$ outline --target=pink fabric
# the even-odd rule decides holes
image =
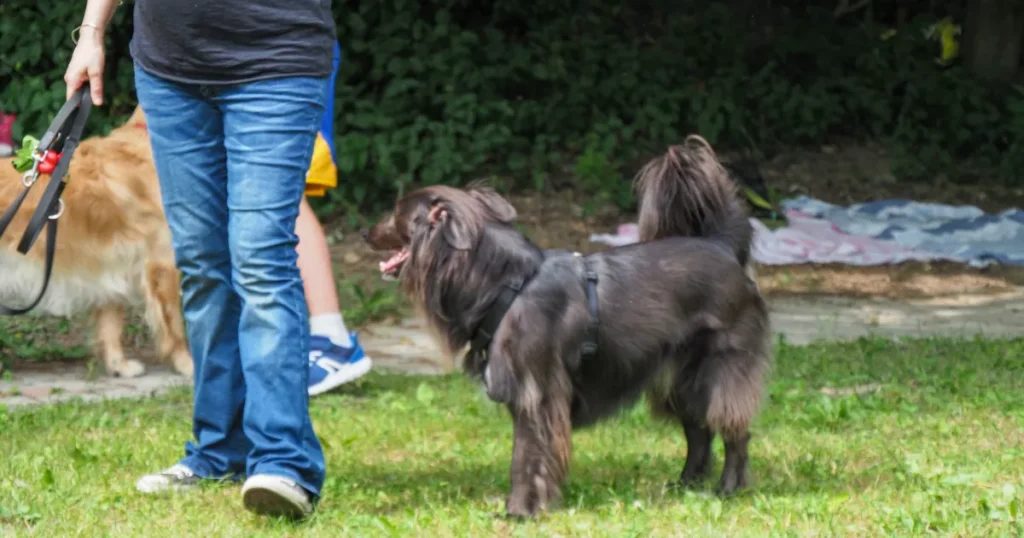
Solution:
[[[893,241],[847,234],[840,231],[829,221],[813,218],[796,211],[787,211],[788,226],[771,231],[757,219],[750,219],[754,229],[753,256],[758,263],[769,265],[782,265],[808,263],[836,263],[863,266],[891,264],[914,260],[922,261],[935,259],[935,254],[906,248]]]
[[[0,111],[0,157],[4,158],[13,155],[14,151],[12,133],[13,124],[16,118],[13,114],[6,114]]]

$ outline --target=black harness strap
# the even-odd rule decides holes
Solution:
[[[46,241],[43,285],[35,298],[27,307],[13,308],[0,304],[0,315],[20,315],[31,311],[42,299],[48,287],[55,257],[58,220],[63,211],[61,196],[66,185],[67,174],[72,157],[79,144],[92,103],[89,93],[89,86],[87,82],[64,104],[40,141],[37,147],[33,169],[23,177],[24,188],[12,204],[0,217],[0,237],[6,231],[38,178],[38,167],[41,155],[49,151],[56,151],[56,146],[61,145],[61,156],[51,174],[50,179],[16,249],[23,255],[28,253],[44,228],[46,228]]]
[[[504,285],[483,319],[474,332],[471,342],[471,353],[485,352],[489,350],[490,344],[497,329],[508,310],[523,287],[524,282],[517,280]]]
[[[591,320],[584,334],[584,340],[581,348],[583,357],[589,357],[596,353],[598,346],[598,334],[600,322],[598,312],[598,275],[586,257],[579,256],[582,260],[584,271],[584,275],[586,282],[586,291],[587,305]]]

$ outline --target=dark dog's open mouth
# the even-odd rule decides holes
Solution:
[[[397,280],[403,266],[409,255],[409,250],[406,248],[394,252],[387,260],[380,262],[379,267],[382,277],[386,280]]]

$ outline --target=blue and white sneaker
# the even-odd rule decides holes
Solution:
[[[310,341],[308,395],[315,396],[324,393],[361,377],[370,371],[372,364],[371,360],[365,353],[358,341],[356,333],[351,333],[351,338],[353,343],[352,347],[347,348],[336,345],[328,337],[312,335]]]

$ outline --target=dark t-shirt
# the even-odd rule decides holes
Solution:
[[[234,84],[287,76],[328,77],[332,71],[333,50],[336,32],[329,0],[136,0],[134,10],[134,33],[129,50],[140,67],[155,75],[179,82],[203,84]]]

